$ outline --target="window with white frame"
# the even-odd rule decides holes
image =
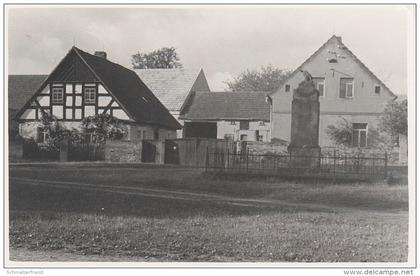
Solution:
[[[340,89],[339,94],[340,98],[353,98],[354,92],[354,79],[352,78],[341,78],[340,81]]]
[[[52,104],[63,104],[64,96],[64,87],[52,87]]]
[[[96,102],[96,87],[84,87],[84,102],[87,104],[95,104]]]
[[[321,97],[325,96],[325,78],[313,78],[313,81],[317,90],[319,91]]]
[[[40,143],[44,143],[48,140],[49,136],[49,131],[46,130],[40,127],[37,130],[37,142]]]
[[[367,147],[367,131],[368,131],[367,127],[367,123],[353,123],[352,138],[352,145],[355,147]]]

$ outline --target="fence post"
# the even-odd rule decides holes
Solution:
[[[249,159],[248,161],[249,157],[249,153],[247,149],[246,151],[246,171],[248,174]]]
[[[206,147],[206,154],[205,169],[206,173],[208,168],[209,162],[209,156],[208,147]]]
[[[334,149],[333,156],[333,165],[334,163],[333,168],[333,180],[335,184],[336,180],[336,149]]]
[[[227,169],[229,169],[229,158],[230,160],[229,147],[227,150]]]
[[[385,178],[387,177],[388,163],[388,156],[387,152],[385,152],[384,161],[384,172]]]
[[[292,165],[292,153],[293,152],[289,151],[289,160],[288,164],[289,162],[289,167],[293,166]]]
[[[221,151],[221,155],[220,166],[220,170],[224,171],[222,170],[224,170],[225,160],[224,155],[224,151]]]

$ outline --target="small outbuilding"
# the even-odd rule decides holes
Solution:
[[[184,122],[184,138],[192,137],[211,138],[224,139],[238,141],[261,141],[266,142],[270,141],[270,105],[266,101],[266,92],[194,92],[180,117]]]

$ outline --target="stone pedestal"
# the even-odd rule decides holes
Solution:
[[[317,147],[288,147],[288,151],[290,155],[290,165],[295,168],[319,168],[320,166],[320,162],[321,150],[319,146]]]
[[[320,109],[319,94],[308,72],[308,76],[299,84],[298,88],[294,90],[292,105],[291,128],[291,141],[288,147],[288,151],[291,159],[290,162],[293,167],[308,167],[313,168],[319,166],[320,149],[319,144],[319,113]]]

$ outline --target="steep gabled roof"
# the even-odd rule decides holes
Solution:
[[[75,49],[87,64],[94,71],[98,77],[125,109],[129,115],[137,122],[149,123],[156,124],[171,128],[178,129],[182,127],[178,122],[169,112],[165,107],[139,78],[135,72],[120,65],[113,63],[106,59],[93,55],[87,53],[79,49]]]
[[[31,97],[34,93],[41,85],[48,76],[49,75],[8,75],[8,108],[12,110],[20,110]]]
[[[323,50],[327,47],[331,41],[335,40],[341,48],[345,50],[349,55],[351,59],[352,59],[357,63],[373,78],[379,83],[393,96],[395,96],[395,94],[376,76],[362,61],[358,59],[356,55],[349,50],[343,43],[341,37],[339,37],[335,35],[334,35],[329,39],[317,50],[307,59],[298,67],[294,70],[290,76],[283,81],[279,88],[283,85],[296,74],[308,63]],[[270,93],[270,95],[276,93],[278,89]]]
[[[202,71],[202,69],[193,69],[175,68],[173,69],[135,69],[135,71],[141,79],[159,99],[170,111],[177,111],[181,110],[199,75]]]
[[[94,75],[94,78],[100,81],[126,112],[130,119],[138,123],[143,123],[154,124],[173,129],[178,129],[182,127],[177,121],[139,78],[135,72],[108,60],[85,52],[73,46],[70,51],[39,88],[37,94],[51,80],[58,75],[59,77],[71,78],[71,75],[80,74],[80,70],[78,71],[72,68],[64,70],[61,73],[56,71],[68,58],[76,56],[86,65],[87,70],[82,71],[86,73],[88,71]],[[22,109],[18,116],[24,110]],[[37,95],[35,94],[32,99]]]
[[[270,106],[266,101],[266,92],[193,92],[192,96],[180,118],[188,120],[245,120],[266,121],[270,121]]]

